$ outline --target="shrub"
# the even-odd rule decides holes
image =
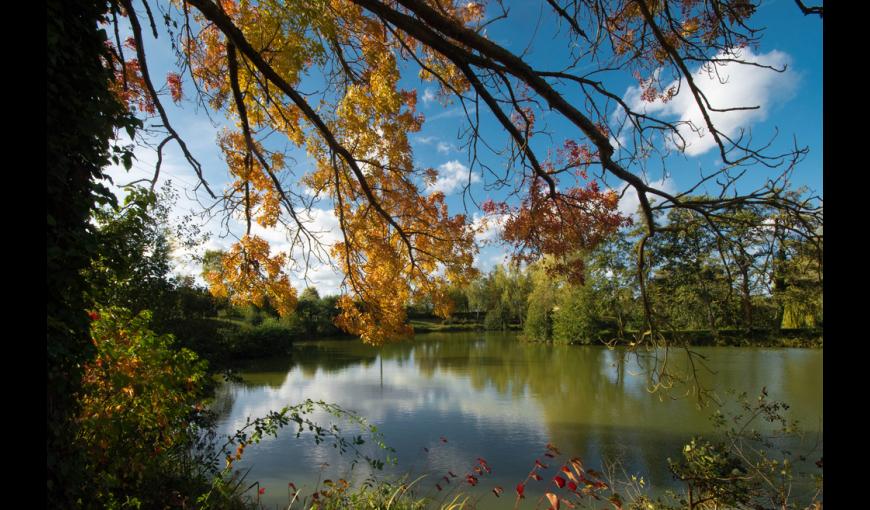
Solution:
[[[84,366],[83,384],[79,400],[81,406],[79,434],[77,438],[87,453],[87,469],[90,473],[95,506],[108,507],[128,506],[160,507],[168,500],[173,479],[184,478],[190,474],[180,471],[180,458],[189,456],[192,438],[190,432],[200,410],[206,367],[189,349],[175,349],[173,336],[156,334],[149,329],[150,312],[142,312],[135,316],[125,309],[111,308],[92,313],[91,336],[97,350],[95,358]]]
[[[487,330],[505,330],[507,325],[504,311],[500,306],[487,311],[484,321],[484,328]]]
[[[228,323],[226,327],[218,329],[219,342],[226,353],[233,358],[252,358],[286,354],[292,345],[294,337],[294,329],[287,324],[273,318],[266,318],[259,325],[253,326]]]
[[[526,320],[523,331],[525,336],[530,340],[541,341],[549,341],[552,337],[552,316],[553,302],[546,300],[530,299]]]
[[[582,343],[587,344],[599,340],[609,330],[614,329],[615,324],[601,317],[597,298],[593,289],[587,285],[582,286],[572,286],[567,289],[553,314],[552,336],[554,341],[562,343]]]

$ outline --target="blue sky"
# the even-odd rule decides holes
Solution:
[[[822,25],[817,16],[805,17],[792,1],[778,0],[763,2],[752,21],[753,26],[766,27],[760,46],[751,54],[759,61],[789,67],[783,74],[746,66],[730,66],[724,72],[730,76],[725,86],[712,83],[705,90],[713,103],[728,106],[758,104],[760,110],[721,117],[722,125],[751,130],[754,140],[768,140],[778,132],[772,149],[788,150],[795,142],[810,149],[806,158],[794,171],[792,182],[795,186],[806,186],[822,194]],[[472,219],[481,216],[475,205],[489,198],[504,199],[505,191],[488,189],[486,176],[474,171],[469,196],[459,194],[468,179],[469,158],[457,136],[466,122],[457,105],[445,106],[433,99],[436,85],[419,80],[415,66],[404,71],[401,87],[418,91],[418,109],[427,119],[419,133],[410,135],[417,167],[438,169],[441,175],[435,188],[445,192],[451,212],[465,213]],[[561,36],[551,39],[554,16],[535,2],[517,2],[511,6],[509,19],[491,26],[486,35],[517,54],[531,46],[527,58],[537,68],[555,68],[564,58],[567,42],[563,28]],[[210,112],[211,118],[191,101],[193,88],[185,82],[186,100],[177,106],[164,99],[172,123],[204,167],[206,179],[215,191],[222,189],[230,180],[215,139],[220,128],[228,124],[222,113]],[[645,177],[669,190],[683,189],[698,179],[699,171],[711,171],[719,166],[718,151],[709,146],[709,137],[694,140],[686,153],[667,158],[668,178],[663,182],[662,163],[649,162]],[[170,143],[165,153],[161,181],[170,179],[181,196],[175,214],[182,215],[202,210],[198,202],[207,203],[204,193],[194,193],[197,178],[175,145]],[[155,83],[176,66],[164,32],[156,42],[146,33],[146,50]],[[542,153],[559,145],[568,137],[578,138],[577,130],[557,115],[543,113],[537,122],[546,123],[554,136],[533,138],[533,147]],[[156,157],[153,151],[139,150],[131,172],[112,167],[108,172],[118,184],[152,175]],[[341,277],[325,265],[315,264],[309,268],[309,281],[323,293],[337,293]],[[324,232],[324,241],[337,240],[335,220],[329,203],[323,200],[311,214],[313,225]],[[235,240],[214,219],[203,226],[213,234],[209,242],[197,250],[200,255],[205,249],[226,248]],[[505,133],[484,110],[481,123],[483,136],[497,149],[506,145]],[[667,105],[646,106],[669,119],[691,118],[692,113],[680,96]],[[607,77],[605,85],[629,101],[638,82],[628,75]],[[505,248],[490,244],[481,248],[477,264],[485,271],[504,258]],[[191,253],[177,253],[178,273],[198,275],[199,267],[190,261]],[[770,172],[752,168],[746,175],[744,186],[755,186],[771,176]],[[303,151],[295,151],[294,173],[298,179],[311,167]],[[256,232],[271,242],[276,251],[287,245],[285,232]],[[480,153],[480,161],[496,169],[505,168],[502,156]],[[637,202],[630,191],[620,205],[626,213],[634,212]],[[243,230],[238,222],[230,221],[230,231],[239,236]],[[305,286],[300,269],[292,275],[298,287]],[[614,179],[605,183],[618,190],[621,183]],[[492,230],[479,238],[494,239],[496,232]],[[561,88],[571,98],[570,87]],[[311,86],[315,82],[308,80],[302,86]]]

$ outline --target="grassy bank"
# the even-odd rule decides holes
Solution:
[[[181,346],[192,349],[209,362],[211,368],[218,371],[227,368],[233,368],[243,361],[290,354],[294,343],[305,340],[338,339],[356,340],[356,336],[331,333],[322,335],[305,332],[279,320],[267,319],[257,324],[234,318],[207,317],[185,319],[174,322],[171,329]],[[679,330],[662,332],[666,339],[676,345],[758,347],[791,347],[818,348],[823,346],[823,334],[821,328],[804,328],[800,329],[760,330],[725,329],[717,331],[705,330]],[[485,328],[482,322],[469,319],[447,320],[431,317],[419,317],[409,320],[416,334],[456,332],[484,332]],[[616,345],[628,345],[635,340],[637,331],[626,331],[620,339],[616,331],[603,330],[590,340],[579,339],[568,344],[597,344],[614,341]],[[520,324],[509,324],[508,331],[521,331]],[[536,341],[524,335],[523,341]]]
[[[708,330],[682,330],[660,331],[665,339],[676,345],[707,346],[763,347],[823,348],[823,330],[819,328],[795,328],[774,330],[760,329],[747,330],[743,329],[724,329],[716,331]],[[595,340],[589,341],[579,340],[567,343],[578,344],[611,343],[615,345],[629,345],[635,341],[638,331],[627,331],[620,337],[616,331],[602,330],[597,336]],[[535,341],[528,338],[523,339],[529,341]]]
[[[484,331],[485,328],[482,322],[471,320],[458,320],[454,321],[435,318],[418,318],[409,321],[416,333],[474,331]],[[508,326],[508,330],[517,331],[521,329],[519,324],[512,324]]]

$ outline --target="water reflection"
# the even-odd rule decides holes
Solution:
[[[225,384],[217,402],[224,434],[243,426],[246,419],[309,398],[335,403],[357,412],[379,426],[389,444],[397,449],[399,464],[393,472],[437,473],[464,470],[479,456],[487,458],[495,473],[480,488],[485,491],[497,484],[509,489],[522,479],[547,442],[557,444],[563,451],[595,463],[602,457],[619,457],[631,472],[642,472],[654,485],[671,483],[664,459],[677,456],[681,445],[691,436],[711,430],[707,415],[692,399],[660,398],[647,392],[649,360],[625,355],[624,351],[593,347],[551,346],[521,343],[511,334],[454,333],[421,335],[414,341],[375,348],[356,342],[318,342],[297,346],[292,357],[258,362],[242,373],[244,384]],[[772,398],[790,402],[793,414],[808,430],[820,430],[822,403],[822,351],[798,350],[699,348],[715,373],[703,375],[705,383],[718,389],[731,388],[756,394],[764,386]],[[264,483],[277,504],[289,481],[314,483],[318,466],[328,462],[327,476],[360,479],[368,474],[364,468],[350,472],[350,458],[339,458],[328,445],[314,446],[286,435],[249,449],[243,463],[253,468],[249,476]],[[674,367],[680,367],[680,353],[671,353]]]

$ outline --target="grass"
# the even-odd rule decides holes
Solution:
[[[408,321],[413,326],[416,333],[443,332],[459,332],[486,331],[482,321],[477,321],[469,319],[447,320],[434,317],[413,318]],[[519,324],[508,324],[508,331],[517,331],[522,329]]]
[[[690,330],[661,331],[668,340],[699,346],[733,346],[756,347],[823,347],[823,332],[820,328],[784,329],[777,330],[761,329],[747,330],[736,328],[729,328],[716,331],[702,329]],[[629,342],[636,332],[628,332],[627,337]]]

